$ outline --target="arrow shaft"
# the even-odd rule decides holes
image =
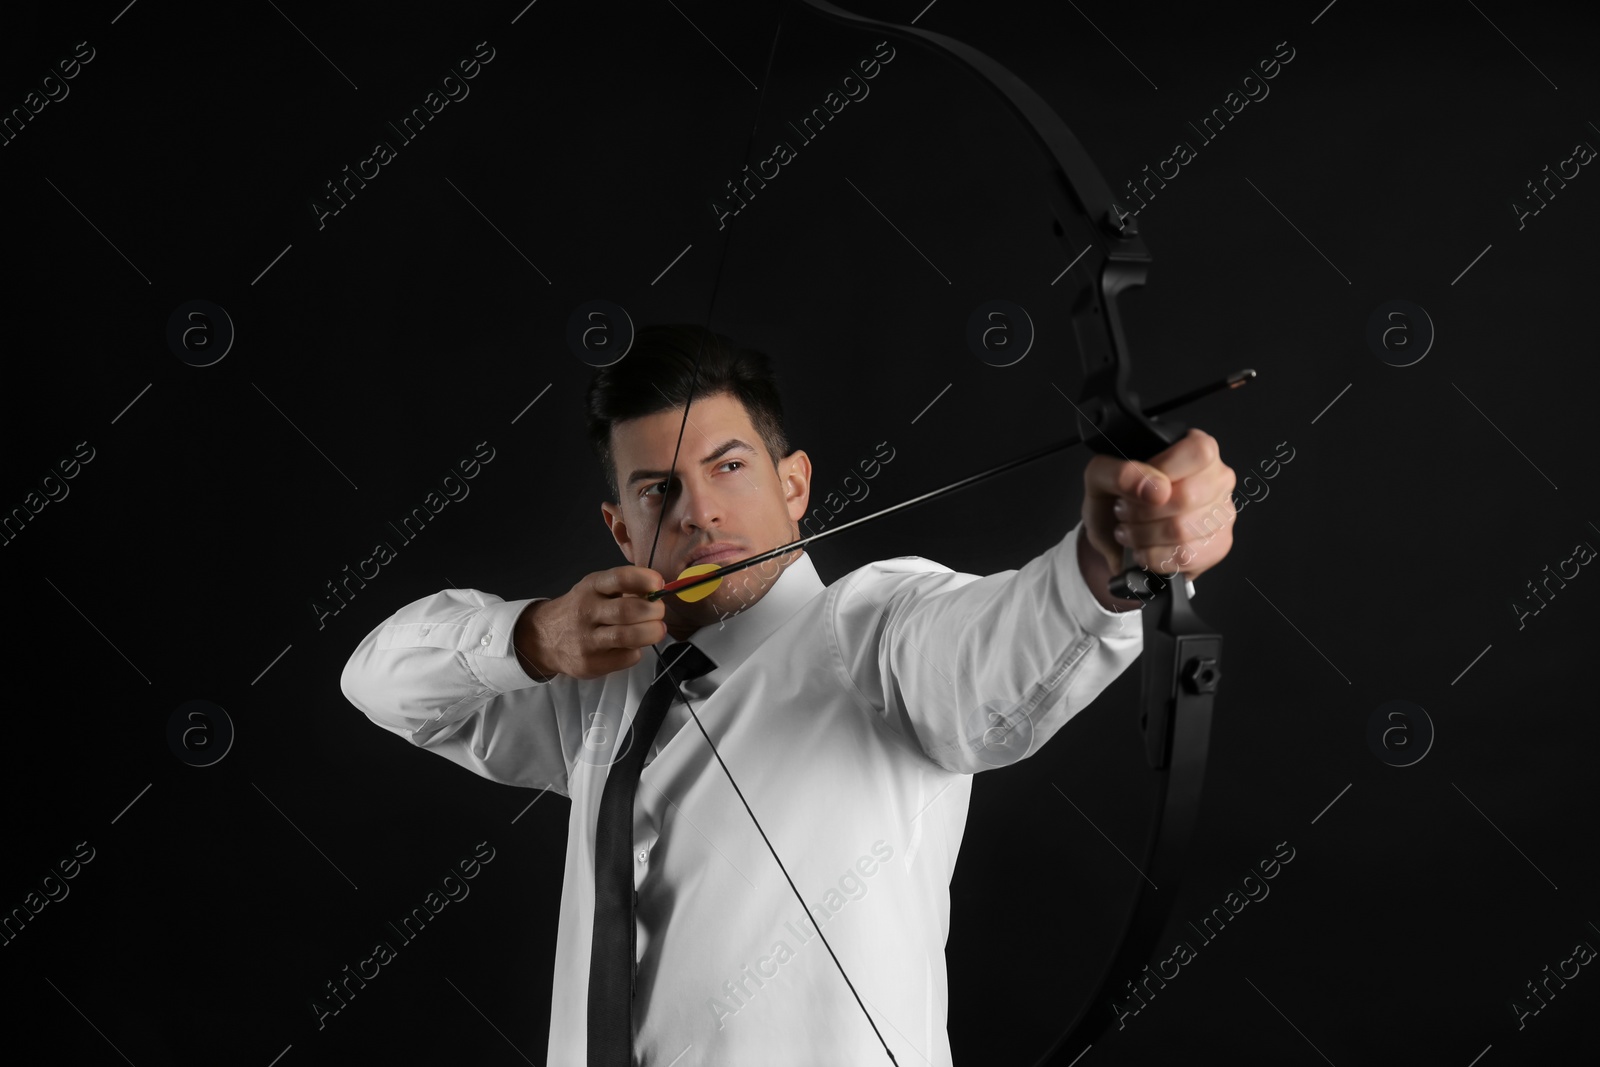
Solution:
[[[1082,443],[1082,436],[1073,436],[946,485],[834,527],[701,575],[675,580],[646,595],[646,600],[655,601],[668,594],[720,579],[738,571],[780,556],[853,527],[945,495]],[[1146,414],[1157,416],[1207,395],[1245,384],[1255,376],[1254,370],[1243,370],[1149,408]]]

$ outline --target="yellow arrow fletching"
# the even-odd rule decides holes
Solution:
[[[721,584],[719,579],[677,591],[675,595],[685,602],[695,602],[710,596]],[[705,563],[692,566],[682,571],[677,580],[695,577],[714,572],[720,569],[719,565],[712,563]]]

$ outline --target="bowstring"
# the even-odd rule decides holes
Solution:
[[[685,398],[683,417],[668,474],[668,491],[676,475],[676,469],[688,420],[688,412],[698,380],[699,362],[711,321],[733,235],[730,223],[729,232],[723,242],[705,315],[705,325],[695,351],[688,394]],[[809,909],[787,869],[698,716],[681,683],[672,678],[678,693],[780,870],[797,901],[809,913]],[[746,166],[749,163],[771,76],[786,11],[781,5],[779,23],[772,42],[744,155]],[[897,1065],[897,1060],[819,925],[813,923],[818,935],[891,1062]],[[664,495],[646,565],[647,570],[651,568],[668,508],[668,498]],[[658,672],[662,670],[662,651],[651,645],[656,655]],[[671,664],[664,671],[671,677]]]

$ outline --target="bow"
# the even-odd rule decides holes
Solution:
[[[1071,317],[1086,378],[1075,414],[1081,438],[1092,451],[1129,460],[1150,460],[1184,435],[1186,427],[1147,416],[1130,387],[1131,370],[1117,301],[1122,293],[1144,283],[1150,259],[1133,218],[1114,201],[1107,183],[1076,137],[1047,102],[1007,69],[975,48],[944,35],[855,15],[823,0],[801,0],[824,19],[890,36],[949,60],[989,86],[1023,124],[1048,161],[1054,230],[1080,284]],[[1121,1013],[1113,999],[1149,961],[1166,926],[1193,835],[1207,756],[1213,696],[1220,677],[1221,637],[1192,610],[1185,580],[1165,578],[1135,566],[1131,549],[1124,549],[1123,572],[1110,582],[1113,595],[1140,599],[1143,636],[1140,728],[1157,798],[1142,869],[1118,948],[1073,1019],[1037,1065],[1073,1062]],[[1088,249],[1075,252],[1065,239],[1069,230],[1087,239]],[[745,154],[753,144],[760,115],[760,103]],[[722,278],[719,262],[712,300]]]

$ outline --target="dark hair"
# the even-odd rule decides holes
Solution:
[[[679,408],[689,403],[691,386],[696,400],[725,393],[740,401],[776,466],[790,452],[777,382],[769,359],[764,353],[735,345],[730,339],[695,324],[660,324],[640,328],[626,357],[594,374],[586,396],[589,438],[601,463],[613,497],[620,500],[617,472],[611,446],[611,428],[615,423]]]

